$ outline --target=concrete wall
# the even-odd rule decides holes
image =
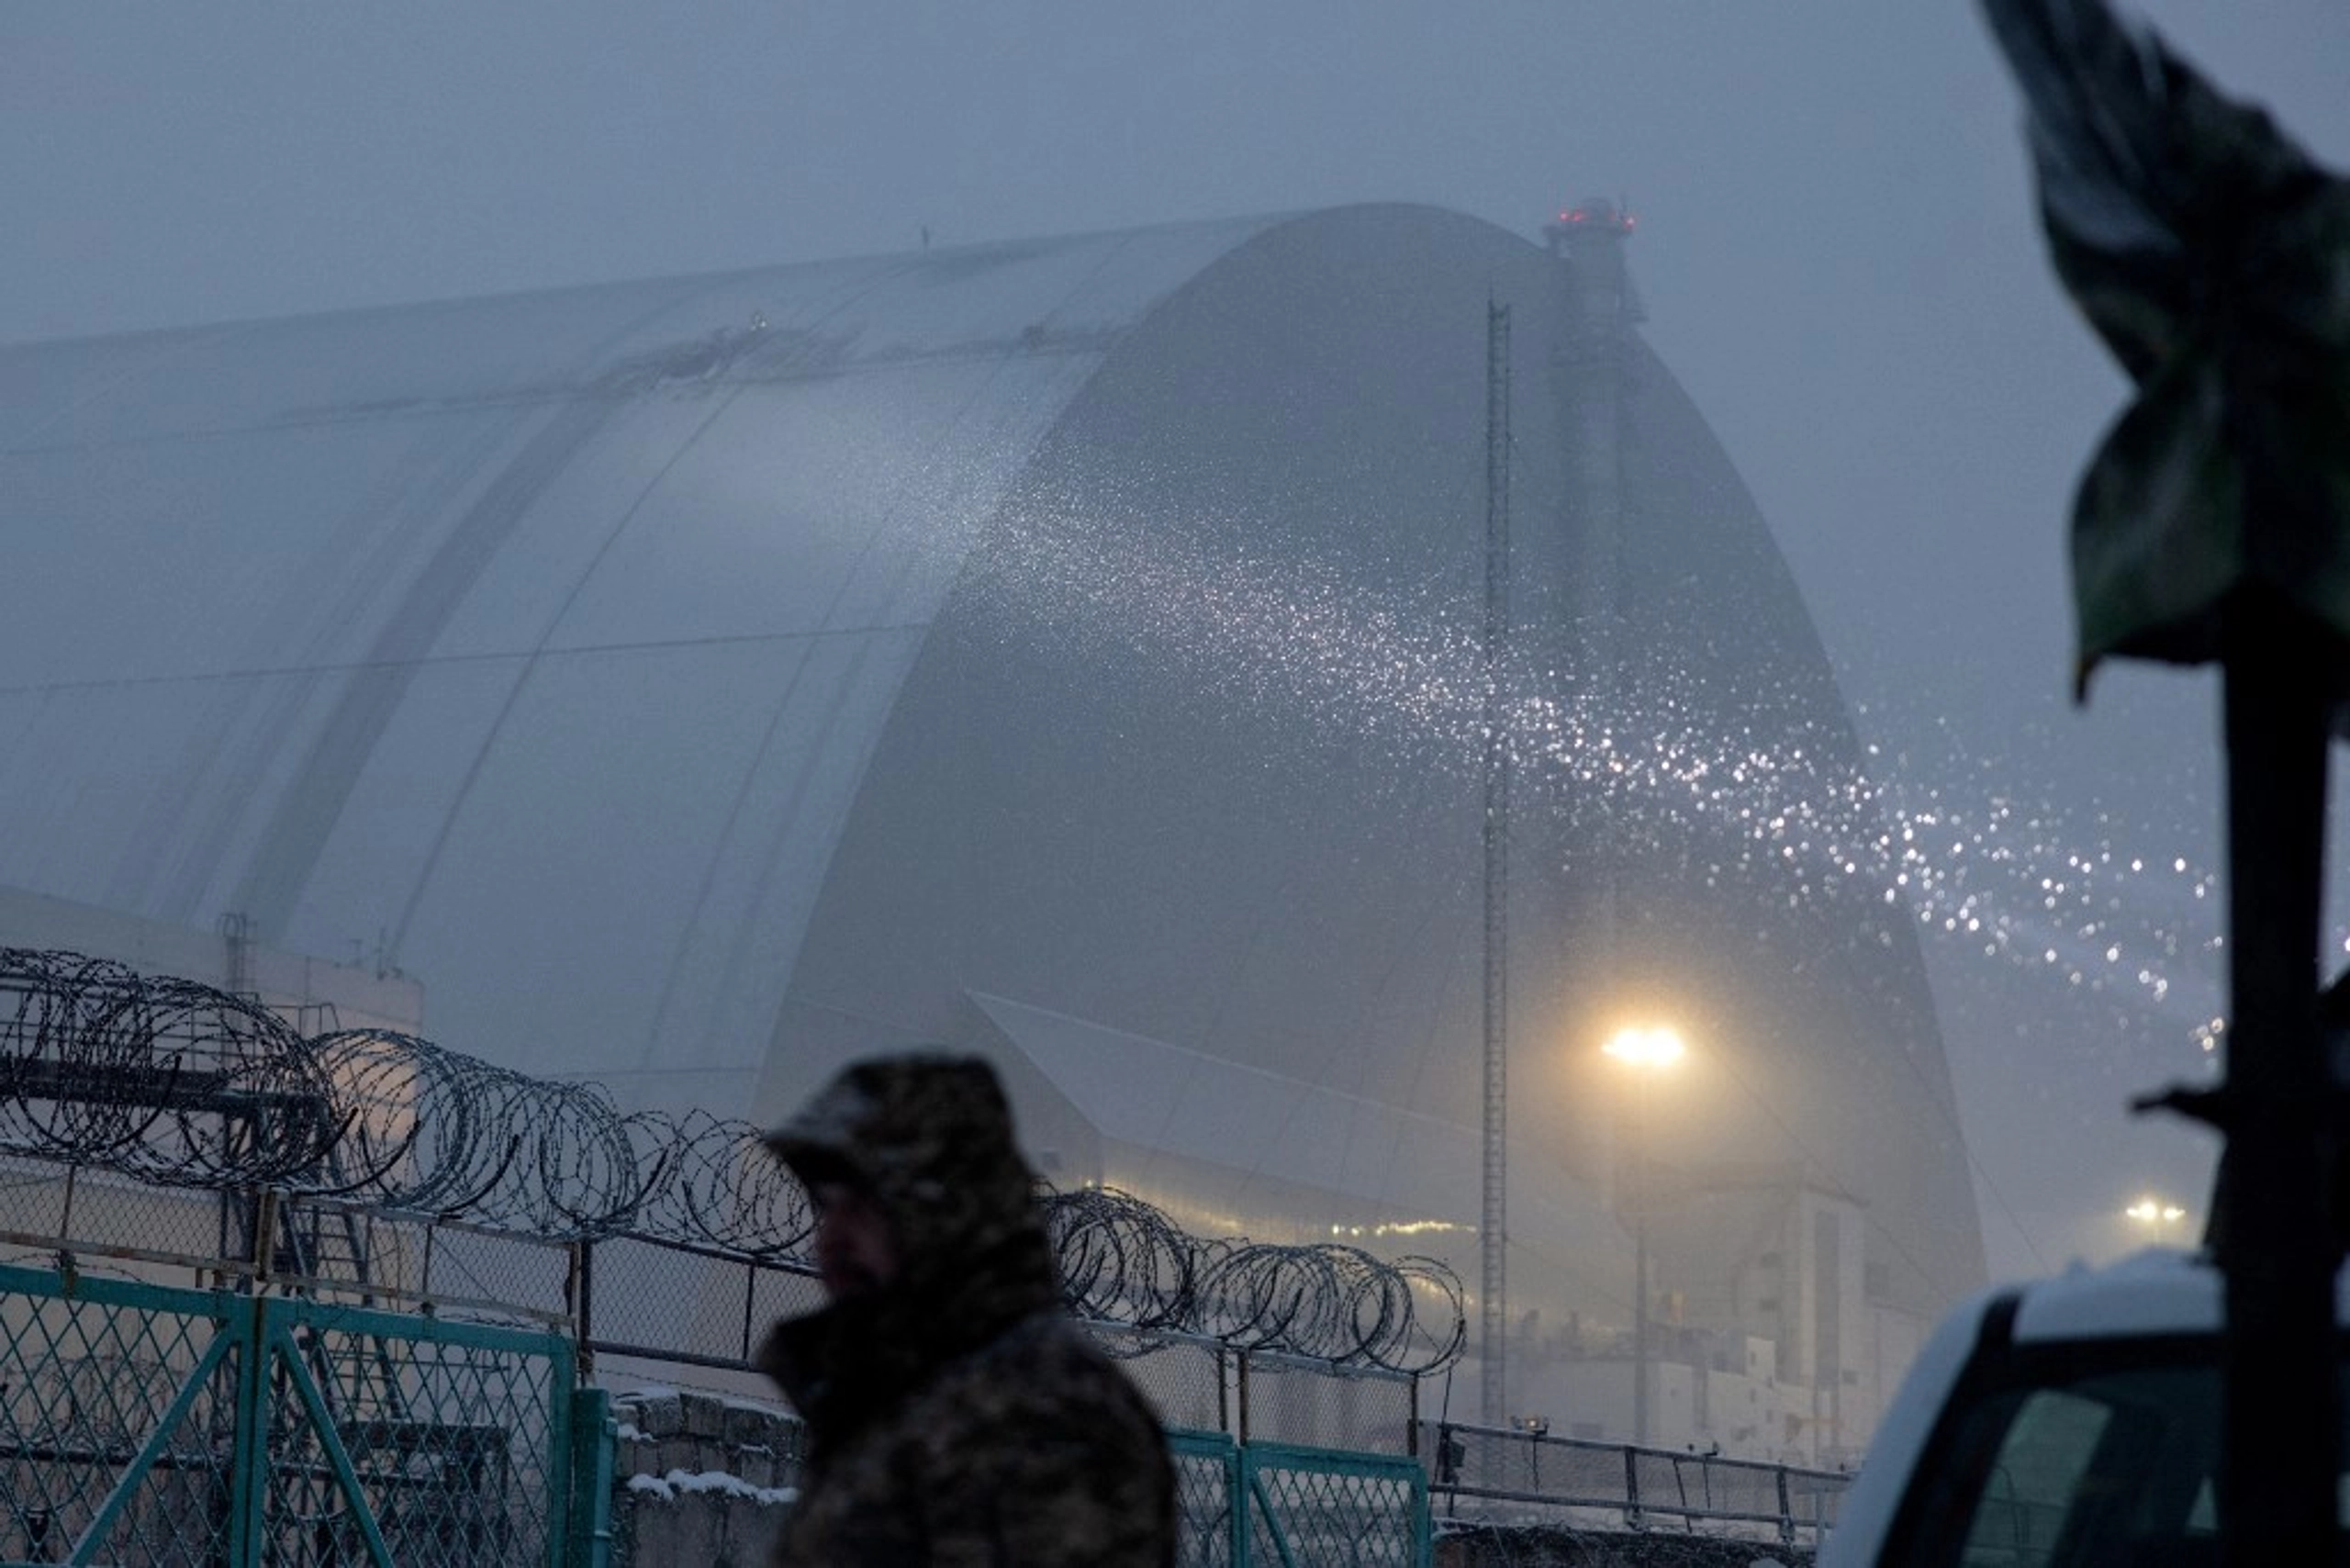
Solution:
[[[796,1493],[803,1450],[801,1423],[786,1410],[703,1394],[650,1390],[616,1396],[612,1405],[620,1433],[614,1476],[614,1568],[751,1568],[766,1561]]]

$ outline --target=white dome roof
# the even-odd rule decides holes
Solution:
[[[1675,746],[1759,757],[1829,832],[1855,831],[1843,707],[1768,531],[1695,409],[1636,338],[1622,350],[1622,534],[1595,568],[1560,448],[1589,375],[1553,256],[1490,225],[1426,207],[1374,207],[0,351],[0,505],[17,592],[0,626],[0,885],[193,926],[241,913],[268,945],[331,956],[367,951],[422,980],[434,1040],[532,1073],[600,1078],[623,1103],[772,1116],[851,1054],[950,1038],[1009,1059],[1024,1117],[1089,1126],[1121,1148],[1113,1174],[1241,1219],[1322,1194],[1475,1221],[1424,1175],[1478,1122],[1483,927],[1479,689],[1488,302],[1512,308],[1520,745],[1511,931],[1519,1164],[1529,1246],[1591,1228],[1606,1107],[1564,1042],[1627,997],[1673,994],[1736,1077],[1690,1093],[1685,1153],[1780,1161],[1867,1201],[1893,1294],[1938,1305],[1980,1279],[1982,1250],[1930,1001],[1908,928],[1852,892],[1805,885],[1695,774],[1654,771]],[[1188,1061],[1235,1092],[1296,1093],[1318,1155],[1268,1149],[1259,1117],[1202,1129],[1179,1093]],[[1142,1076],[1166,1103],[1104,1107],[1064,1060],[1089,1039],[1170,1053]],[[1608,747],[1646,780],[1604,785]]]

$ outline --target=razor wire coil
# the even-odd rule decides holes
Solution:
[[[397,1031],[344,1028],[306,1037],[260,1002],[181,979],[159,978],[70,952],[0,948],[0,1154],[107,1170],[157,1185],[224,1190],[273,1187],[570,1242],[627,1237],[716,1250],[760,1263],[807,1266],[815,1222],[808,1194],[749,1123],[695,1113],[623,1114],[599,1084],[534,1079]],[[1238,1348],[1422,1375],[1459,1359],[1466,1333],[1461,1288],[1451,1270],[1432,1258],[1380,1259],[1353,1247],[1196,1238],[1145,1200],[1109,1187],[1039,1191],[1040,1214],[1072,1312],[1127,1328],[1207,1337]]]

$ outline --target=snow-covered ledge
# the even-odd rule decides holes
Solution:
[[[711,1568],[714,1563],[763,1562],[797,1492],[803,1432],[798,1418],[784,1408],[697,1393],[649,1387],[614,1395],[612,1409],[618,1427],[613,1519],[615,1540],[614,1568]]]

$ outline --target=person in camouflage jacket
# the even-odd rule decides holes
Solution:
[[[1010,1109],[993,1069],[979,1058],[924,1052],[855,1063],[766,1140],[806,1186],[817,1206],[816,1260],[831,1299],[820,1311],[777,1324],[756,1358],[805,1420],[811,1443],[807,1477],[771,1560],[776,1568],[912,1568],[926,1564],[1033,1568],[1166,1568],[1177,1549],[1173,1471],[1160,1424],[1136,1387],[1064,1312],[1031,1171],[1016,1145]]]

